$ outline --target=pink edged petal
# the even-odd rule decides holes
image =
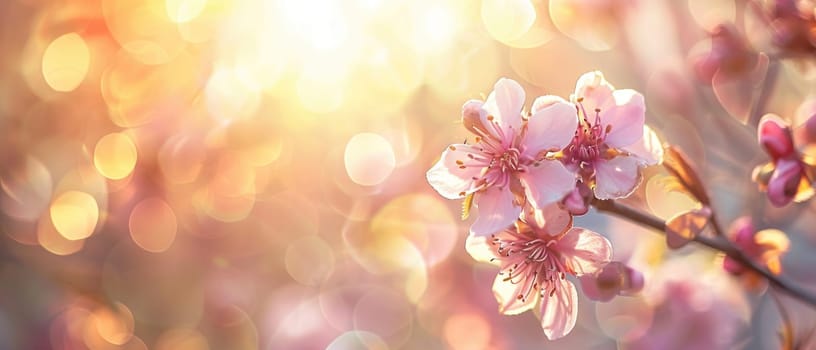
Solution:
[[[577,309],[577,294],[575,286],[570,282],[566,280],[556,280],[557,285],[553,294],[547,294],[541,297],[540,314],[541,325],[547,338],[551,340],[559,339],[569,334],[576,324],[578,310]]]
[[[609,160],[602,160],[595,163],[595,174],[596,184],[594,192],[598,199],[615,199],[628,197],[636,188],[640,184],[642,177],[639,171],[639,162],[636,157],[626,156],[619,156]]]
[[[426,178],[429,183],[439,194],[448,199],[456,199],[461,198],[477,189],[474,183],[473,177],[479,177],[484,167],[482,166],[467,166],[463,169],[457,161],[470,165],[476,162],[467,156],[470,154],[478,158],[482,158],[481,153],[477,148],[469,145],[460,144],[456,144],[448,147],[443,153],[440,159],[426,174]]]
[[[470,234],[477,236],[488,236],[503,230],[515,222],[521,212],[522,208],[514,203],[514,194],[507,188],[501,189],[494,187],[490,187],[484,191],[476,194],[475,203],[479,213],[477,218],[470,228]]]
[[[462,107],[462,122],[465,128],[476,135],[490,135],[494,137],[499,137],[495,134],[495,130],[490,125],[487,119],[488,113],[483,107],[484,102],[479,100],[468,100]]]
[[[554,102],[547,106],[542,108],[532,115],[527,124],[527,132],[522,145],[526,146],[525,153],[534,157],[542,150],[560,150],[569,144],[573,137],[578,124],[578,118],[575,106],[565,101]]]
[[[525,100],[525,93],[520,84],[513,80],[506,78],[500,78],[494,86],[494,90],[490,94],[482,107],[494,118],[494,122],[501,128],[503,135],[500,139],[505,140],[512,138],[520,132],[522,121],[521,111]]]
[[[613,92],[614,104],[606,109],[602,109],[600,113],[602,125],[606,128],[609,128],[609,132],[606,137],[606,144],[612,147],[619,148],[631,145],[637,142],[644,135],[643,128],[645,121],[645,103],[643,95],[634,90],[628,89],[618,90]]]
[[[656,134],[651,128],[644,124],[643,131],[643,137],[635,143],[629,146],[623,148],[623,150],[628,152],[637,158],[642,166],[661,164],[664,151],[663,146]]]
[[[557,236],[567,231],[572,226],[573,220],[572,216],[569,211],[562,208],[556,201],[540,209],[527,205],[524,210],[523,216],[524,222],[534,230],[537,234],[546,236]]]
[[[544,160],[533,165],[529,166],[525,172],[519,173],[518,177],[525,189],[525,193],[528,199],[534,207],[542,208],[552,203],[559,201],[567,195],[575,186],[576,179],[574,174],[568,170],[562,163],[552,160]]]
[[[580,276],[584,274],[593,273],[601,269],[610,262],[612,255],[612,249],[611,244],[606,238],[595,232],[581,228],[571,228],[558,242],[558,248],[565,262],[566,267],[573,272],[576,276]]]
[[[772,204],[777,207],[781,207],[786,205],[792,201],[796,195],[802,175],[802,166],[798,160],[785,158],[779,160],[776,165],[776,168],[771,177],[768,183],[767,192],[768,197]]]
[[[614,105],[613,93],[614,87],[608,82],[600,71],[592,71],[584,74],[578,79],[573,97],[573,101],[577,102],[580,99],[582,99],[582,103],[587,113],[592,113],[597,108],[605,109],[610,106]]]
[[[778,116],[773,114],[766,114],[760,121],[758,127],[758,139],[759,143],[769,154],[775,160],[783,157],[792,155],[794,152],[792,133],[788,123]]]
[[[505,281],[505,275],[497,275],[493,284],[493,293],[499,305],[499,312],[506,315],[516,315],[529,310],[535,305],[537,297],[531,297],[524,300],[517,297],[524,292],[520,289],[525,285],[522,283],[513,283],[509,281]]]
[[[491,236],[480,236],[468,235],[465,242],[466,250],[473,259],[479,262],[483,262],[490,263],[497,266],[501,264],[499,259],[495,259],[497,255],[491,243]]]
[[[544,96],[540,96],[535,99],[531,107],[531,113],[535,114],[543,109],[551,106],[557,103],[570,103],[560,96],[550,95],[546,95]],[[577,113],[576,116],[577,119]]]

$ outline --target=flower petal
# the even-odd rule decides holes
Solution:
[[[625,150],[637,158],[642,166],[660,164],[663,159],[663,147],[659,139],[654,131],[646,125],[644,125],[642,138],[633,144],[623,148]]]
[[[506,315],[516,315],[531,309],[535,304],[538,297],[536,293],[531,293],[531,297],[524,300],[518,297],[518,296],[524,292],[520,289],[525,285],[522,283],[515,284],[510,281],[505,281],[505,275],[497,275],[493,284],[493,293],[499,305],[499,312]]]
[[[575,186],[575,175],[571,172],[560,162],[551,160],[544,160],[527,168],[527,171],[518,174],[518,176],[524,188],[528,200],[535,208],[542,208],[551,203],[559,201],[571,191]]]
[[[601,110],[600,114],[603,127],[609,130],[605,141],[608,146],[619,148],[631,145],[635,143],[645,135],[643,129],[645,121],[645,103],[643,95],[634,90],[629,89],[617,90],[613,92],[614,105]]]
[[[794,148],[792,134],[789,124],[777,115],[773,114],[766,114],[761,119],[758,126],[758,139],[759,143],[769,154],[774,160],[794,154]]]
[[[605,78],[603,74],[599,71],[592,71],[584,74],[578,79],[573,97],[573,101],[581,100],[586,110],[590,113],[597,108],[605,109],[615,104],[612,96],[614,88]]]
[[[498,256],[491,242],[491,236],[482,236],[468,235],[465,244],[466,250],[473,259],[479,262],[484,262],[498,266],[502,263],[497,259],[493,259]]]
[[[468,100],[462,107],[462,122],[465,128],[476,135],[490,135],[498,138],[493,127],[487,118],[489,113],[483,108],[484,102],[479,100]]]
[[[611,243],[604,237],[599,234],[589,230],[581,228],[572,228],[557,242],[558,250],[563,258],[566,266],[570,270],[577,276],[598,271],[611,261],[612,251]]]
[[[477,189],[474,182],[473,178],[480,176],[484,166],[479,166],[475,160],[469,158],[469,155],[479,159],[484,158],[480,150],[470,145],[456,144],[448,147],[443,153],[440,159],[426,174],[426,178],[429,183],[439,194],[448,199],[456,199],[461,198]]]
[[[521,130],[522,120],[521,113],[525,98],[525,93],[520,84],[513,80],[506,78],[500,78],[494,86],[494,90],[490,94],[483,105],[483,108],[493,117],[493,121],[501,130],[501,134],[497,135],[500,139],[509,143]]]
[[[577,293],[574,285],[570,282],[566,280],[556,280],[558,284],[553,295],[545,295],[541,298],[540,313],[541,325],[547,338],[551,340],[559,339],[569,334],[574,327],[577,319]]]
[[[570,103],[560,96],[552,95],[543,95],[545,96],[540,96],[535,99],[531,107],[531,113],[534,114],[538,113],[540,111],[557,103]],[[577,113],[576,116],[577,119]]]
[[[627,156],[619,156],[609,160],[602,160],[595,163],[595,173],[596,185],[594,190],[595,194],[598,199],[615,199],[628,197],[636,188],[640,184],[642,177],[639,171],[639,162],[635,157]]]
[[[490,187],[484,191],[476,194],[475,203],[479,211],[477,219],[472,225],[470,229],[470,234],[477,236],[487,236],[505,229],[515,222],[521,212],[521,207],[514,203],[514,194],[507,188],[500,189],[496,187]]]
[[[558,102],[553,102],[537,111],[532,115],[527,124],[527,132],[523,142],[526,147],[525,153],[534,156],[543,150],[560,150],[569,144],[573,137],[578,124],[578,116],[574,105],[562,100]],[[540,97],[535,101],[537,102],[544,97]]]
[[[783,158],[778,161],[775,169],[768,183],[767,192],[768,197],[772,204],[777,207],[781,207],[791,202],[797,194],[802,176],[802,164],[796,159]]]
[[[551,236],[557,236],[567,231],[572,226],[573,218],[569,211],[562,208],[559,203],[555,202],[540,209],[528,205],[525,207],[523,215],[524,219],[524,223],[531,227],[537,234]]]

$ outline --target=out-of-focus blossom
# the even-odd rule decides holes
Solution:
[[[518,83],[502,77],[495,85],[494,90],[485,101],[471,100],[463,105],[462,120],[465,127],[475,135],[475,142],[471,144],[456,144],[449,146],[440,159],[427,173],[427,180],[441,195],[449,199],[463,198],[473,193],[475,205],[481,212],[469,231],[476,235],[488,235],[510,226],[517,218],[525,202],[529,201],[533,206],[541,207],[561,199],[574,187],[574,176],[560,162],[547,158],[548,152],[560,150],[570,142],[571,132],[577,124],[574,107],[566,101],[551,97],[546,104],[537,103],[528,119],[523,116],[522,109],[526,94]]]
[[[804,56],[816,53],[816,14],[815,10],[816,6],[813,1],[783,0],[773,0],[767,1],[768,5],[767,14],[769,18],[772,35],[772,42],[779,50],[782,55],[789,56]]]
[[[469,235],[467,243],[468,252],[477,260],[490,262],[500,266],[500,271],[494,282],[493,291],[499,305],[499,311],[504,314],[515,315],[536,307],[540,309],[539,315],[545,335],[550,339],[560,338],[568,334],[574,326],[577,318],[577,293],[574,284],[566,279],[567,274],[578,276],[595,273],[604,267],[611,260],[612,250],[610,242],[601,235],[585,229],[572,227],[571,221],[553,220],[568,214],[555,205],[539,210],[526,210],[514,226],[489,237]]]
[[[645,125],[645,105],[643,96],[635,90],[627,89],[617,90],[606,80],[601,72],[596,71],[584,74],[578,80],[572,100],[578,107],[579,124],[571,143],[563,150],[562,159],[569,169],[575,172],[583,182],[593,187],[595,196],[600,199],[611,199],[628,197],[642,180],[640,168],[662,162],[663,150],[659,140],[654,132]]]
[[[770,162],[755,169],[753,175],[754,179],[759,185],[760,190],[766,192],[771,203],[775,206],[780,207],[786,205],[792,201],[800,202],[812,198],[814,190],[811,184],[813,177],[811,168],[804,160],[803,156],[796,148],[793,141],[793,135],[789,124],[774,114],[767,114],[761,119],[758,129],[758,137],[759,143],[765,150],[771,158]]]
[[[620,262],[615,261],[609,263],[605,267],[593,274],[586,274],[580,277],[582,290],[587,297],[593,300],[602,301],[608,301],[618,295],[629,295],[639,292],[644,286],[643,274]]]
[[[663,286],[661,298],[657,302],[654,313],[660,317],[655,317],[649,330],[645,332],[643,336],[628,344],[624,348],[633,350],[662,349],[666,350],[695,349],[731,349],[733,339],[735,335],[738,316],[732,305],[726,300],[715,297],[707,287],[692,279],[685,279],[681,281],[669,281]]]
[[[794,120],[799,124],[793,131],[795,143],[809,145],[816,144],[816,97],[810,96],[797,108]]]
[[[789,241],[784,232],[774,229],[768,229],[757,232],[750,217],[742,217],[733,222],[729,229],[729,238],[734,244],[739,249],[744,253],[746,257],[755,261],[775,274],[781,273],[782,269],[780,257],[788,251],[789,247]],[[728,256],[726,256],[723,262],[723,266],[726,271],[732,274],[741,276],[747,274],[749,278],[756,280],[761,280],[754,273],[739,262]]]
[[[728,79],[744,76],[748,74],[756,68],[759,56],[757,52],[749,47],[743,36],[732,25],[721,24],[714,28],[710,33],[711,47],[710,51],[701,53],[699,56],[692,57],[692,62],[695,73],[700,80],[706,83],[711,83],[713,79],[718,73],[721,78]]]

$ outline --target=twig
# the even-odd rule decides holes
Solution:
[[[725,254],[751,270],[762,276],[780,290],[791,296],[816,307],[816,295],[798,285],[794,284],[780,276],[775,275],[746,256],[726,240],[718,237],[712,238],[698,235],[693,238],[693,241]],[[666,225],[665,221],[653,215],[635,208],[621,204],[611,200],[596,200],[592,203],[599,211],[611,213],[652,228],[661,232],[665,233],[666,229]]]

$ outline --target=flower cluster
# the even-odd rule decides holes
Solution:
[[[615,90],[600,72],[589,72],[580,78],[570,101],[554,96],[536,97],[529,114],[522,111],[526,93],[516,81],[501,78],[485,101],[470,100],[462,108],[462,124],[475,136],[473,144],[453,144],[446,149],[441,158],[427,173],[427,180],[441,195],[449,199],[462,199],[472,195],[480,214],[470,229],[471,234],[482,236],[492,234],[513,224],[525,203],[539,209],[560,201],[583,184],[593,189],[595,197],[602,199],[624,198],[630,195],[641,181],[640,167],[659,163],[662,157],[662,148],[654,132],[645,125],[645,104],[642,94],[630,89]]]
[[[767,15],[771,30],[773,43],[779,50],[782,54],[790,56],[809,56],[816,52],[816,33],[813,29],[816,25],[816,4],[811,0],[800,1],[794,0],[774,0],[768,2],[767,11]]]
[[[572,215],[584,214],[591,199],[614,199],[628,197],[642,181],[641,168],[662,162],[663,149],[655,133],[645,125],[645,105],[643,95],[631,89],[616,90],[600,72],[589,72],[579,78],[574,93],[569,100],[549,95],[535,98],[529,113],[524,111],[525,92],[516,81],[501,78],[485,101],[471,100],[463,105],[461,122],[475,137],[472,143],[450,145],[427,174],[427,181],[445,198],[472,200],[479,212],[470,229],[469,252],[478,259],[484,258],[500,266],[501,270],[494,284],[494,292],[504,314],[515,314],[537,306],[545,334],[550,340],[567,335],[574,325],[577,311],[575,286],[566,279],[567,275],[597,277],[611,258],[611,245],[603,236],[585,229],[572,227]],[[614,290],[630,289],[628,285]]]

